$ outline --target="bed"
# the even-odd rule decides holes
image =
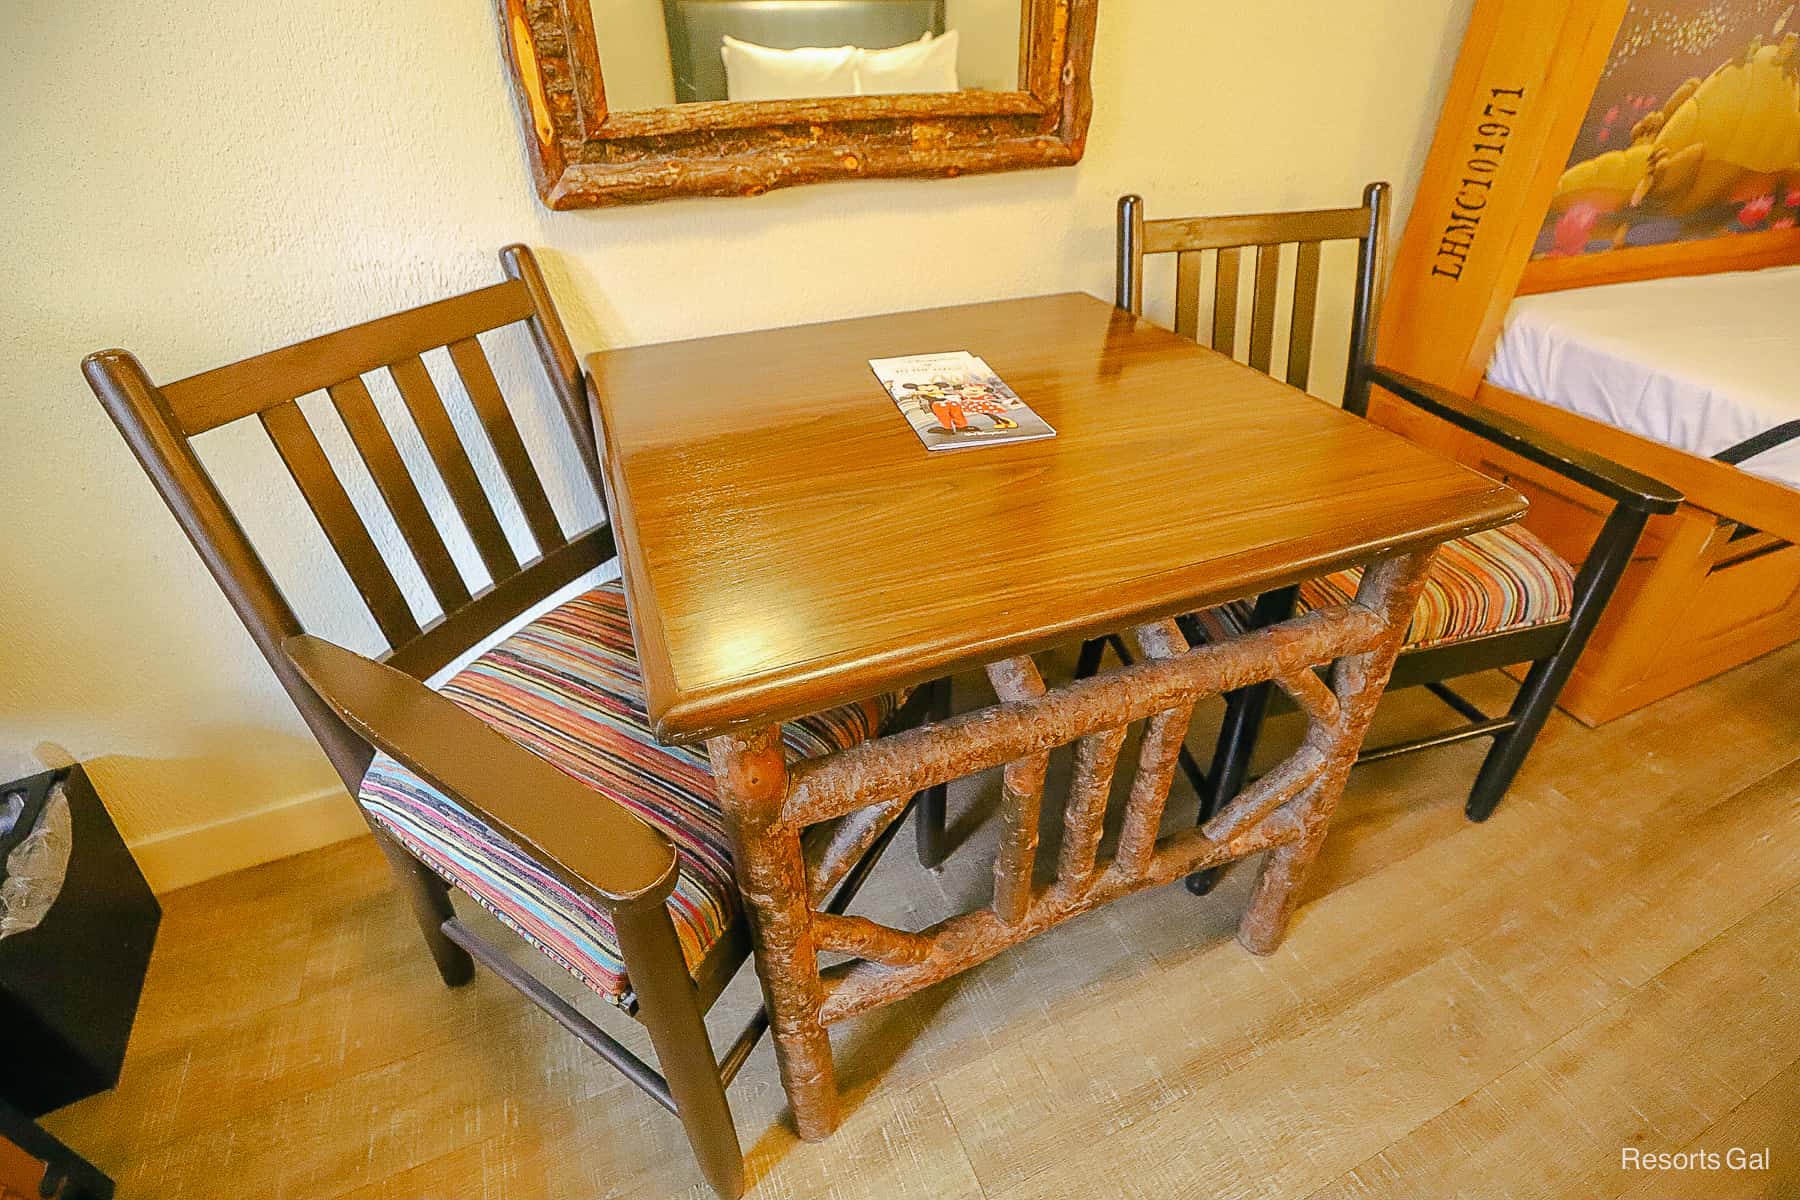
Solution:
[[[1517,297],[1510,307],[1485,375],[1491,384],[1704,458],[1740,453],[1742,470],[1800,490],[1800,436],[1759,449],[1800,420],[1800,269],[1799,265],[1698,276],[1669,277]]]
[[[1405,229],[1396,251],[1379,323],[1377,359],[1677,488],[1688,497],[1676,514],[1655,518],[1560,702],[1588,724],[1607,721],[1800,638],[1800,450],[1794,442],[1734,461],[1715,457],[1752,435],[1800,419],[1800,304],[1800,38],[1786,28],[1788,4],[1763,0],[1477,0]],[[1601,521],[1598,499],[1378,393],[1370,416],[1514,484],[1533,501],[1526,525],[1568,558],[1579,558]]]

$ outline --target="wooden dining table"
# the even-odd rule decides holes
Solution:
[[[587,359],[609,504],[653,730],[665,742],[706,744],[733,848],[784,1086],[801,1136],[825,1137],[839,1115],[827,1026],[938,982],[1104,902],[1223,863],[1267,851],[1239,936],[1257,954],[1277,947],[1394,660],[1437,545],[1521,517],[1526,504],[1516,492],[1245,366],[1085,294],[1065,294],[956,306],[602,352]],[[810,869],[801,838],[810,827],[835,821],[835,838],[867,844],[922,788],[1003,767],[992,903],[915,931],[820,909],[835,880]],[[1268,680],[1286,690],[1309,721],[1301,747],[1200,827],[1160,832],[1178,752],[1199,699]],[[978,355],[1057,432],[1049,440],[928,453],[870,370],[868,359],[960,350]],[[986,672],[996,700],[976,710],[790,764],[779,733],[783,720],[975,670]],[[1365,567],[1356,600],[1226,640],[1189,646],[1173,617],[1354,566]],[[1114,630],[1134,635],[1143,661],[1065,684],[1045,680],[1032,655]],[[1048,754],[1074,745],[1060,850],[1052,871],[1036,862]],[[1113,776],[1130,726],[1144,725],[1111,854],[1099,854]]]

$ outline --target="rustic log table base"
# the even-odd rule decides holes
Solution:
[[[1239,929],[1239,941],[1253,953],[1268,954],[1278,946],[1400,647],[1432,551],[1385,558],[1367,568],[1357,600],[1219,643],[1189,648],[1172,619],[1142,626],[1134,632],[1147,661],[1049,689],[1028,656],[1004,660],[987,668],[1000,703],[787,768],[777,726],[712,738],[706,743],[731,832],[782,1079],[802,1138],[827,1137],[838,1121],[838,1098],[826,1025],[893,1001],[961,972],[1050,927],[1110,900],[1262,851],[1270,851]],[[918,790],[1004,764],[1002,824],[991,907],[961,914],[917,933],[814,909],[833,881],[809,877],[800,839],[807,826],[870,810],[885,816]],[[1309,718],[1302,747],[1198,829],[1157,837],[1181,743],[1198,699],[1270,680],[1285,690]],[[1078,747],[1066,804],[1066,833],[1053,884],[1034,889],[1038,819],[1049,752],[1071,742]],[[1115,855],[1108,864],[1095,861],[1113,774],[1128,725],[1146,721]],[[821,971],[821,951],[852,955],[851,961]],[[1335,662],[1329,687],[1313,670]]]

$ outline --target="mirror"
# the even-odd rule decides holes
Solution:
[[[503,37],[540,195],[553,209],[630,203],[676,195],[754,194],[774,187],[831,179],[902,175],[943,175],[1074,163],[1082,156],[1090,104],[1088,74],[1098,0],[503,0]]]
[[[710,101],[784,100],[965,91],[1012,92],[1020,86],[1022,0],[585,0],[591,6],[610,111],[634,111]]]

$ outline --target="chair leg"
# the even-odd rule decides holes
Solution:
[[[468,952],[453,942],[443,931],[443,923],[455,916],[449,885],[429,868],[415,858],[389,834],[371,823],[376,842],[387,859],[396,879],[406,894],[429,950],[445,985],[455,987],[468,983],[474,976],[474,962]]]
[[[695,1157],[707,1181],[723,1200],[737,1200],[746,1188],[742,1151],[725,1093],[725,1083],[712,1049],[698,997],[662,894],[657,894],[612,912],[621,950],[639,1003],[639,1018],[649,1032],[659,1063]]]
[[[1196,824],[1203,825],[1239,794],[1245,783],[1269,700],[1271,684],[1263,683],[1227,696],[1227,708],[1212,762],[1209,788],[1201,792]],[[1188,875],[1186,887],[1194,895],[1207,895],[1216,885],[1225,868],[1215,867]]]
[[[1197,824],[1202,825],[1238,795],[1245,783],[1274,685],[1265,682],[1227,695],[1227,709],[1209,774],[1211,787],[1201,792]],[[1284,621],[1293,615],[1299,589],[1290,586],[1259,596],[1251,618],[1251,628],[1258,629]],[[1217,867],[1191,874],[1186,880],[1187,889],[1194,895],[1207,895],[1216,885],[1224,868]]]
[[[1082,645],[1073,677],[1077,679],[1087,678],[1096,673],[1100,665],[1107,644],[1106,637],[1087,639]]]
[[[1106,635],[1105,641],[1112,648],[1122,665],[1128,666],[1133,664],[1134,660],[1130,650],[1121,635],[1114,633]]]
[[[947,856],[947,783],[940,783],[929,788],[920,794],[914,817],[917,856],[922,866],[932,869],[940,866]],[[929,685],[931,692],[929,720],[935,724],[951,716],[952,696],[952,683],[948,678],[935,681]]]
[[[1552,660],[1546,659],[1533,664],[1512,705],[1510,714],[1517,722],[1512,729],[1494,741],[1480,768],[1465,807],[1466,817],[1475,822],[1486,821],[1504,797],[1555,703],[1561,685],[1547,686],[1550,680],[1549,666]]]
[[[1206,775],[1199,767],[1185,740],[1179,750],[1178,762],[1203,807],[1208,804],[1211,791],[1210,781]]]
[[[1130,666],[1134,660],[1128,647],[1120,635],[1114,633],[1087,640],[1082,645],[1073,677],[1077,679],[1087,678],[1098,671],[1106,649],[1110,646],[1122,665]]]
[[[1556,653],[1532,664],[1509,712],[1516,721],[1514,728],[1494,743],[1483,763],[1464,810],[1471,821],[1481,822],[1490,816],[1504,796],[1538,736],[1629,563],[1648,518],[1646,512],[1619,506],[1610,514],[1575,579],[1569,629]]]

